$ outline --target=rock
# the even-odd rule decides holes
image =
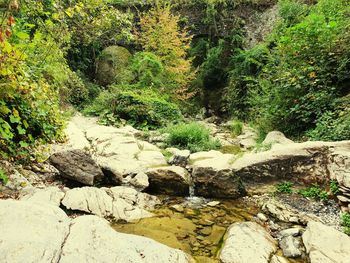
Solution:
[[[112,203],[113,201],[112,197],[107,194],[104,190],[98,188],[92,187],[85,187],[81,188],[77,188],[71,189],[67,191],[62,203],[67,209],[83,211],[87,213],[91,213],[97,215],[101,217],[107,217],[111,215],[113,211],[113,207]]]
[[[178,166],[170,166],[168,167],[162,167],[150,169],[146,172],[149,178],[149,187],[147,190],[152,193],[157,193],[173,195],[185,196],[189,194],[189,186],[191,182],[190,176],[186,169]]]
[[[175,205],[171,206],[171,208],[172,209],[177,212],[181,213],[185,211],[184,210],[183,206],[179,205]]]
[[[90,140],[92,145],[95,149],[95,160],[105,173],[115,184],[119,185],[127,181],[128,183],[134,175],[144,172],[149,168],[167,165],[165,158],[161,153],[159,148],[145,141],[137,140],[134,135],[139,133],[139,131],[129,126],[118,128],[95,125],[86,131],[86,137]]]
[[[148,177],[145,173],[141,172],[137,174],[136,175],[136,176],[132,178],[129,182],[130,185],[141,191],[142,191],[148,187],[149,186],[149,182]]]
[[[169,164],[174,165],[185,167],[187,166],[188,160],[190,156],[190,151],[188,150],[181,150],[174,148],[167,148],[166,151],[171,153],[172,155],[168,162]]]
[[[349,250],[350,244],[350,237],[345,234],[338,231],[331,227],[322,224],[318,222],[309,222],[305,232],[302,236],[303,242],[309,257],[311,263],[330,262],[344,263],[348,263],[350,254]]]
[[[194,262],[192,258],[179,250],[170,248],[147,238],[115,232],[109,225],[107,221],[94,216],[83,216],[73,220],[69,235],[63,248],[60,263],[83,262],[122,262],[145,263],[161,262],[172,263],[183,263]]]
[[[191,166],[193,170],[192,174],[192,178],[194,186],[195,195],[199,196],[221,198],[236,198],[244,195],[245,191],[239,178],[235,175],[230,167],[234,155],[230,154],[223,154],[217,151],[212,151],[208,152],[202,152],[191,154],[190,159]]]
[[[220,262],[225,263],[268,263],[271,257],[277,250],[276,243],[271,236],[267,233],[265,229],[256,223],[252,222],[245,222],[243,223],[236,223],[230,226],[227,233],[227,237],[224,243],[223,248],[220,254]]]
[[[255,131],[251,130],[245,130],[242,135],[237,136],[237,140],[238,140],[240,146],[245,149],[252,149],[256,144],[257,135]]]
[[[220,204],[220,202],[218,201],[212,201],[208,203],[207,202],[207,206],[214,207]]]
[[[346,203],[350,203],[350,197],[346,197],[341,195],[337,195],[337,199],[341,202]]]
[[[0,167],[4,172],[8,179],[6,185],[3,185],[1,180],[0,187],[0,192],[6,193],[7,192],[13,192],[20,191],[24,189],[32,188],[32,184],[28,181],[28,179],[23,176],[12,164],[6,161],[1,161],[0,159]]]
[[[263,140],[263,144],[267,145],[278,144],[286,145],[287,144],[294,143],[293,141],[285,137],[285,135],[281,132],[277,131],[273,131],[268,133],[264,141]]]
[[[278,235],[281,239],[282,238],[290,236],[296,237],[300,235],[303,229],[304,228],[298,227],[292,227],[294,228],[285,229],[279,232]]]
[[[350,189],[350,145],[350,141],[345,141],[344,143],[340,142],[340,147],[336,147],[331,154],[328,167],[331,179],[334,179],[338,181],[340,187],[346,188]],[[350,193],[350,190],[348,190],[344,192]]]
[[[272,256],[270,263],[288,263],[290,262],[286,259],[280,256],[279,256],[273,255],[275,256]]]
[[[5,200],[0,200],[0,262],[22,263],[25,262],[58,262],[60,258],[62,245],[69,232],[69,227],[70,221],[66,214],[60,208],[47,204],[23,201]]]
[[[166,263],[194,263],[194,261],[190,256],[179,250],[171,248],[150,239],[138,236],[119,233],[112,229],[107,221],[96,216],[81,216],[72,220],[59,208],[45,203],[39,204],[32,202],[8,200],[0,200],[0,262],[22,263],[25,262],[58,262],[62,263],[81,262],[89,262],[93,263],[104,262],[118,262],[151,263],[155,262]]]
[[[49,187],[42,189],[32,188],[26,193],[22,193],[22,197],[19,199],[24,200],[31,202],[40,203],[48,203],[53,205],[59,207],[63,198],[65,194],[62,190],[57,187]]]
[[[300,247],[301,245],[298,239],[290,235],[285,237],[284,237],[280,240],[279,244],[283,252],[283,254],[285,257],[292,258],[300,257],[302,254]]]
[[[96,163],[91,157],[91,155],[81,150],[73,150],[67,151],[58,152],[50,156],[50,160],[51,164],[59,170],[61,176],[81,183],[85,185],[93,186],[96,182],[101,181],[104,176],[102,171]]]
[[[258,213],[257,216],[258,219],[263,222],[267,222],[268,220],[268,218],[262,213]]]
[[[288,144],[288,147],[281,145],[276,145],[272,150],[258,153],[249,153],[238,159],[232,164],[232,168],[236,176],[240,177],[248,192],[258,186],[275,182],[290,181],[307,184],[316,183],[320,184],[328,182],[330,168],[334,173],[333,177],[340,176],[339,180],[342,181],[341,178],[345,178],[348,173],[342,166],[342,162],[329,168],[330,157],[329,153],[345,147],[350,147],[350,141],[344,141],[342,142],[314,142],[296,143]]]
[[[203,229],[199,230],[199,233],[204,236],[209,236],[211,234],[212,230],[212,228],[210,227],[204,227]]]
[[[126,74],[125,72],[128,65],[129,61],[132,56],[129,51],[125,48],[120,46],[109,46],[103,50],[97,60],[96,69],[96,79],[99,85],[105,86],[122,81]]]
[[[144,209],[153,209],[154,205],[158,203],[156,199],[146,194],[137,192],[135,189],[119,186],[121,187],[105,188],[100,189],[92,187],[75,188],[67,191],[62,203],[68,209],[81,211],[99,216],[105,218],[110,218],[115,221],[123,220],[128,222],[144,218],[153,216],[153,214]]]

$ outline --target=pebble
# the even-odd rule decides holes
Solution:
[[[184,208],[180,205],[174,205],[170,207],[172,208],[171,209],[177,212],[181,212],[180,213],[184,212]]]
[[[208,203],[207,202],[207,206],[214,207],[220,204],[220,202],[218,201],[212,201]]]
[[[267,222],[268,220],[268,218],[262,213],[258,213],[257,216],[258,219],[263,222]]]

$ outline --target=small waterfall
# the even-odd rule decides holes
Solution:
[[[190,198],[195,197],[195,189],[194,184],[190,184],[192,185],[189,185],[189,196]]]

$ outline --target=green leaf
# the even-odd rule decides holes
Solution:
[[[21,118],[19,117],[15,117],[14,115],[10,115],[10,122],[13,123],[20,123]]]
[[[20,141],[19,143],[22,148],[25,148],[29,146],[29,144],[23,141]]]
[[[18,125],[17,128],[18,132],[20,135],[24,135],[26,132],[26,130],[21,127],[23,126]]]

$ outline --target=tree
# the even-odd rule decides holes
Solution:
[[[144,50],[156,54],[161,60],[168,75],[168,79],[172,81],[173,86],[177,88],[177,91],[181,91],[184,92],[189,82],[193,77],[193,72],[191,72],[191,60],[187,56],[187,52],[190,47],[190,43],[192,38],[185,29],[181,29],[179,25],[180,17],[171,13],[171,6],[168,4],[157,4],[146,13],[141,16],[140,21],[141,32],[138,35],[138,39]]]

